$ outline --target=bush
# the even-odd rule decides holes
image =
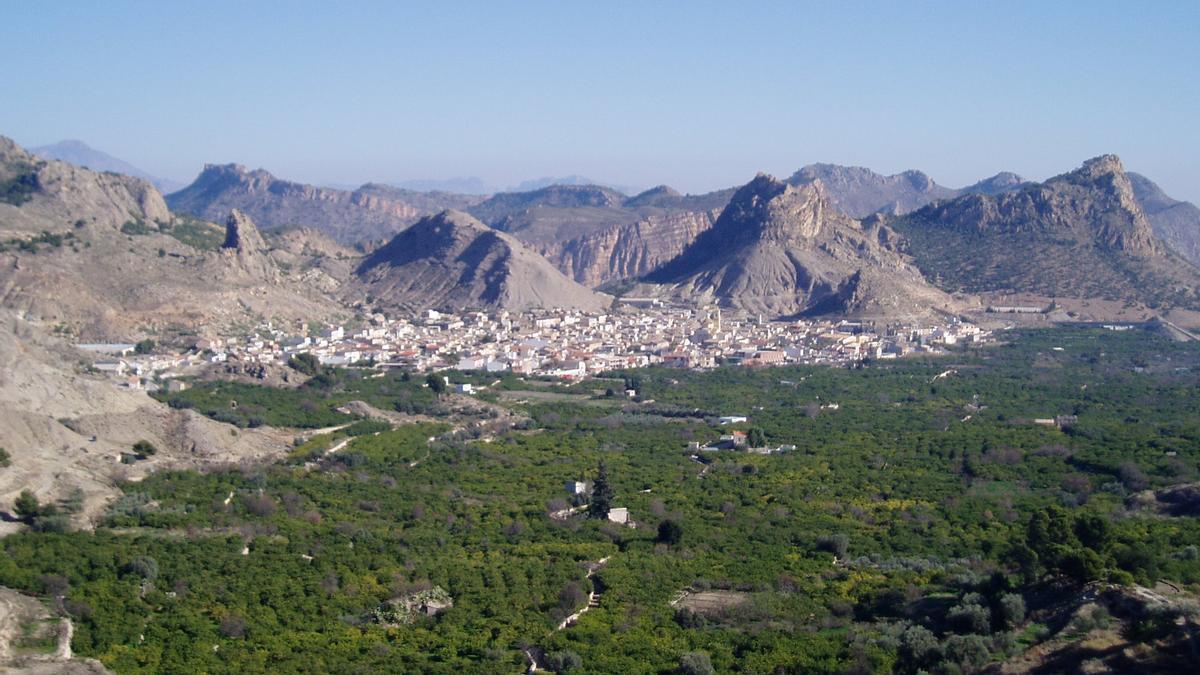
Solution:
[[[675,622],[682,628],[691,629],[695,629],[704,628],[706,621],[704,615],[687,607],[681,607],[676,610],[674,617]]]
[[[0,447],[0,468],[4,468],[11,465],[11,457],[5,448]]]
[[[917,668],[934,664],[940,659],[941,653],[939,641],[932,631],[920,625],[909,626],[901,636],[899,654],[907,663]]]
[[[662,543],[673,546],[679,545],[682,539],[683,533],[683,527],[679,522],[673,519],[666,519],[659,523],[656,541]]]
[[[998,612],[998,616],[1000,623],[1004,628],[1011,629],[1019,625],[1024,621],[1026,612],[1026,606],[1022,596],[1018,594],[1009,593],[1004,595],[999,599]]]
[[[963,603],[951,609],[947,615],[947,621],[955,632],[962,633],[987,634],[991,632],[990,615],[987,609],[976,603]]]
[[[157,453],[157,448],[147,440],[140,440],[135,443],[132,449],[137,458],[143,460]]]
[[[711,662],[709,655],[705,652],[689,652],[682,655],[680,659],[679,671],[680,675],[715,675],[715,670]]]
[[[958,665],[968,671],[974,671],[980,669],[989,662],[990,658],[988,642],[985,638],[979,635],[952,635],[946,639],[943,648],[945,660]]]
[[[316,375],[321,369],[321,365],[317,357],[310,353],[305,352],[296,355],[290,358],[288,362],[288,366],[300,373],[311,376]]]
[[[127,573],[148,581],[153,581],[158,578],[159,570],[159,566],[157,562],[153,557],[145,556],[139,556],[125,565],[124,570]]]
[[[818,537],[816,544],[818,549],[832,553],[840,558],[845,557],[848,551],[849,539],[847,535],[843,534],[836,534],[832,535],[826,535]]]
[[[582,668],[582,659],[576,652],[569,650],[554,652],[545,654],[545,667],[555,673],[561,673],[576,669]]]
[[[41,508],[39,500],[34,493],[25,488],[19,495],[14,503],[14,513],[19,519],[29,522],[41,513]]]
[[[40,189],[40,183],[36,172],[32,166],[26,165],[17,169],[25,169],[9,179],[0,182],[0,201],[11,205],[20,206],[31,199],[33,194],[37,193]]]

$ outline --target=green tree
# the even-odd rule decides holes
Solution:
[[[14,513],[20,519],[26,522],[30,522],[41,513],[41,508],[39,500],[32,491],[25,489],[20,494],[14,502]]]
[[[440,398],[447,390],[445,379],[435,373],[430,373],[426,379],[426,383],[430,389],[432,391]]]
[[[749,447],[756,448],[766,447],[767,439],[765,432],[759,427],[751,427],[747,433],[747,442]]]
[[[1,447],[0,448],[0,468],[7,467],[11,465],[11,457],[7,450]]]
[[[156,345],[154,340],[147,338],[136,343],[135,348],[135,353],[140,354],[148,354],[152,352]]]
[[[682,675],[715,675],[715,671],[708,653],[696,651],[683,654],[680,659],[679,672]]]
[[[308,352],[304,352],[291,357],[288,361],[288,366],[300,373],[311,376],[316,375],[321,369],[320,362],[316,356]]]
[[[1024,621],[1026,613],[1026,605],[1021,595],[1013,593],[1009,593],[1003,595],[1000,599],[998,609],[998,614],[1001,624],[1008,629],[1012,629],[1019,625]]]
[[[588,518],[599,519],[606,519],[611,509],[614,496],[614,492],[609,480],[606,466],[602,460],[598,466],[597,476],[594,482],[587,510]]]
[[[156,454],[158,449],[153,444],[146,440],[140,440],[133,445],[132,450],[138,459],[145,459]]]
[[[683,534],[683,527],[676,519],[665,519],[659,523],[657,537],[656,541],[669,545],[676,546],[681,542]]]

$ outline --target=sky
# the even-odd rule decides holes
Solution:
[[[580,174],[609,183],[644,187],[664,183],[690,193],[744,183],[760,170],[784,177],[812,161],[862,165],[887,174],[917,167],[945,186],[959,187],[1006,169],[1037,180],[1070,170],[1089,157],[1112,152],[1177,198],[1200,203],[1200,2],[920,2],[487,2],[95,2],[0,2],[0,44],[8,56],[0,75],[0,132],[29,147],[74,138],[160,176],[188,183],[206,163],[241,163],[292,180],[323,184],[476,176],[497,187],[543,176]]]

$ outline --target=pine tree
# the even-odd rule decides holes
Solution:
[[[613,490],[609,482],[605,464],[602,460],[599,464],[597,476],[594,482],[587,512],[590,518],[601,519],[607,519],[614,496]]]
[[[15,501],[14,506],[14,512],[17,517],[27,522],[31,521],[41,513],[41,507],[38,498],[28,489],[22,491]]]

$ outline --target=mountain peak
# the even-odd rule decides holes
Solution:
[[[565,307],[598,310],[607,306],[611,299],[588,289],[567,278],[543,258],[525,247],[513,237],[493,229],[468,214],[453,210],[445,210],[435,215],[425,217],[367,257],[358,267],[356,274],[364,286],[379,302],[410,308],[495,307],[515,310]]]
[[[241,211],[237,209],[232,209],[226,223],[226,232],[225,239],[222,245],[222,249],[235,251],[239,253],[254,253],[264,250],[266,246],[265,242],[257,228],[251,219]]]
[[[1120,159],[1116,154],[1105,154],[1086,160],[1079,169],[1074,173],[1096,176],[1115,173],[1124,174],[1124,169]]]

